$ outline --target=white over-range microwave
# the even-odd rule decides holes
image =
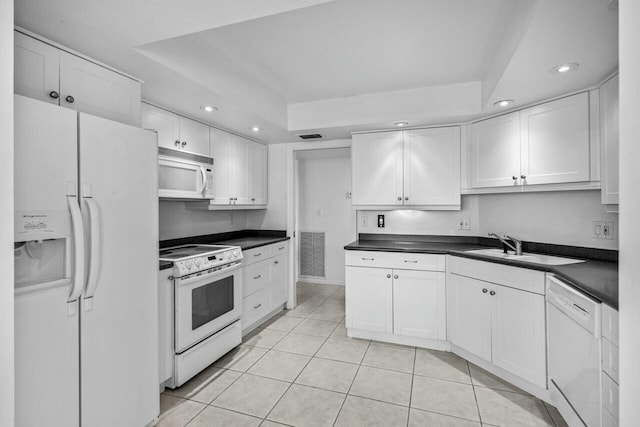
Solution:
[[[193,153],[170,149],[163,147],[159,147],[159,167],[158,171],[159,183],[159,198],[166,198],[193,199],[211,199],[214,197],[213,190],[213,158]]]

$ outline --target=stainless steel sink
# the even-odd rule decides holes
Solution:
[[[564,265],[585,262],[584,260],[580,260],[574,259],[541,254],[525,253],[521,255],[516,255],[511,252],[505,254],[502,249],[480,249],[478,250],[470,250],[465,252],[471,253],[516,261],[521,261],[547,265]]]

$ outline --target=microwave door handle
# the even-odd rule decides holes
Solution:
[[[84,280],[84,256],[85,252],[84,243],[84,233],[83,229],[82,216],[76,196],[67,196],[67,202],[70,213],[72,226],[73,240],[74,263],[73,272],[73,284],[72,289],[68,298],[68,302],[72,302],[76,300],[80,297],[82,291]]]
[[[198,192],[204,195],[205,189],[206,191],[207,179],[206,172],[204,168],[205,167],[200,166],[200,172],[202,180],[202,186]]]
[[[97,202],[92,198],[88,197],[84,199],[88,207],[90,231],[90,253],[89,272],[85,290],[84,300],[88,300],[93,298],[95,292],[98,284],[100,251],[101,246],[100,223],[99,208]],[[93,304],[89,301],[85,301],[85,310],[90,310]]]

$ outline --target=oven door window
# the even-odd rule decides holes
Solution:
[[[227,313],[233,310],[234,306],[234,275],[200,286],[192,290],[192,331]]]

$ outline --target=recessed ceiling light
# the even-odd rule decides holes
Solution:
[[[569,63],[565,64],[559,65],[551,69],[552,72],[561,73],[566,73],[576,69],[579,65],[580,64],[574,63]]]
[[[500,100],[494,103],[494,106],[502,107],[506,107],[510,105],[514,104],[515,101],[512,99],[503,99],[505,100]]]
[[[262,130],[260,127],[256,126],[254,126],[250,127],[251,130],[255,132],[258,132]]]
[[[201,106],[200,108],[205,111],[207,112],[211,112],[219,110],[218,109],[218,108],[213,106],[207,105],[205,106]]]
[[[397,127],[405,127],[410,123],[403,121],[398,121],[393,123],[393,125]]]

